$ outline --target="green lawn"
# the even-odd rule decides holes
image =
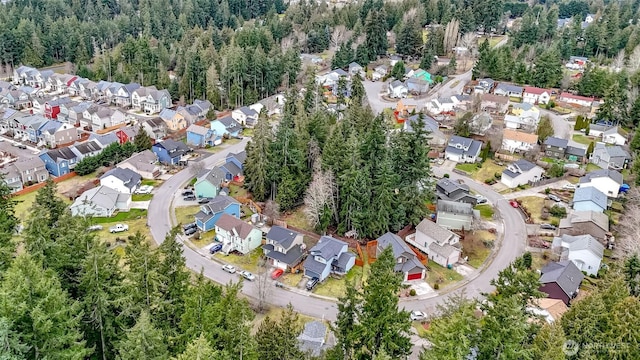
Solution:
[[[586,166],[586,172],[590,172],[592,171],[598,170],[602,169],[598,166],[592,163],[588,163]]]
[[[479,168],[477,164],[468,164],[470,163],[458,164],[456,165],[456,169],[464,171],[471,177],[476,181],[483,182],[487,179],[494,179],[496,173],[502,173],[506,166],[497,165],[493,160],[488,160],[483,162]]]
[[[176,219],[179,224],[186,224],[191,223],[195,221],[194,217],[196,213],[200,210],[200,205],[191,205],[193,206],[177,207],[175,209]]]
[[[364,277],[363,276],[364,268],[355,265],[347,274],[344,278],[339,279],[330,277],[318,285],[314,291],[315,294],[337,298],[344,296],[346,292],[346,287],[347,281],[352,282],[357,289],[362,287]]]
[[[117,238],[126,240],[128,237],[134,235],[137,231],[146,236],[147,240],[152,244],[155,244],[150,234],[149,229],[146,225],[146,217],[137,219],[124,221],[120,220],[115,220],[108,222],[100,222],[95,220],[101,220],[105,218],[93,218],[93,222],[103,225],[103,229],[96,233],[103,242],[110,242],[113,244]],[[109,227],[114,225],[118,223],[124,223],[128,225],[130,229],[126,232],[118,233],[113,233],[113,234],[109,232]]]
[[[160,185],[163,182],[159,180],[144,179],[141,181],[141,185],[148,185],[156,187]]]
[[[141,218],[146,218],[147,210],[141,209],[131,209],[127,212],[118,212],[115,216],[109,217],[94,217],[93,220],[94,223],[99,224],[113,223],[129,221],[137,220]]]
[[[531,215],[532,220],[536,223],[540,223],[543,222],[541,218],[542,208],[544,207],[545,199],[541,197],[532,196],[523,197],[519,198],[523,207],[527,209]]]
[[[460,163],[455,166],[456,169],[464,171],[468,173],[469,174],[471,174],[477,171],[478,169],[477,165],[474,163]]]
[[[148,201],[152,199],[153,198],[153,194],[133,194],[132,197],[132,201]]]
[[[491,37],[483,36],[478,38],[478,46],[479,46],[486,40],[484,39],[488,39],[490,48],[492,48],[496,46],[503,38],[502,36],[497,36]]]
[[[575,142],[588,146],[591,142],[595,141],[595,138],[580,134],[574,134],[572,138]]]
[[[480,205],[477,205],[474,209],[479,210],[480,214],[484,219],[491,220],[493,216],[494,212],[493,206],[492,206],[488,204],[484,204]]]
[[[239,268],[253,273],[257,273],[259,269],[259,261],[263,253],[261,246],[246,255],[240,255],[236,253],[225,255],[219,252],[214,256]],[[207,232],[207,237],[211,237],[210,236]]]
[[[545,162],[553,164],[554,163],[558,160],[553,158],[547,157],[543,157],[541,160]]]
[[[429,262],[429,269],[426,280],[432,288],[436,282],[438,283],[440,288],[441,289],[450,284],[462,280],[463,276],[451,269],[448,269],[441,266],[434,262]]]
[[[248,195],[248,191],[243,187],[235,185],[229,185],[229,196],[234,197],[242,197],[246,198]]]
[[[490,254],[490,249],[485,244],[486,241],[495,241],[496,235],[484,230],[478,230],[467,234],[461,242],[463,251],[462,252],[462,256],[468,256],[468,264],[478,269],[484,262]]]
[[[19,219],[26,219],[29,217],[29,213],[32,206],[35,201],[37,191],[35,191],[30,193],[18,196],[13,197],[12,199],[15,203],[15,216]],[[67,205],[72,204],[70,200],[59,194],[58,195]]]

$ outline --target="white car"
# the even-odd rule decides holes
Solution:
[[[412,321],[419,321],[424,320],[426,319],[426,315],[424,312],[416,310],[415,310],[411,312],[410,317]]]
[[[117,224],[109,228],[110,233],[118,233],[130,230],[127,224]]]
[[[245,270],[239,272],[240,276],[241,276],[247,280],[250,281],[254,281],[255,279],[255,275],[247,271],[243,271]]]
[[[573,184],[565,184],[563,187],[563,189],[568,189],[572,190],[577,188],[577,186]]]
[[[227,264],[222,267],[223,270],[231,274],[232,274],[236,273],[236,268],[234,266]]]
[[[152,191],[154,187],[150,185],[142,185],[134,192],[137,194],[150,194]]]

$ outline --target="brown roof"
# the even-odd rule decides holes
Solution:
[[[505,129],[503,133],[503,138],[505,139],[518,141],[530,144],[536,144],[538,140],[538,136],[536,134],[532,134],[514,130],[510,129]]]
[[[491,94],[483,94],[481,97],[481,101],[489,101],[498,103],[503,104],[507,104],[509,100],[509,98],[508,97]]]
[[[245,240],[247,237],[254,228],[253,226],[235,217],[224,213],[217,221],[215,225],[220,228],[230,232],[234,230],[237,232],[239,237]]]
[[[535,301],[540,308],[548,311],[551,316],[557,321],[568,309],[562,300],[557,299],[545,298],[540,298]]]

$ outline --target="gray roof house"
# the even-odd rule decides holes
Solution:
[[[436,223],[441,226],[447,229],[455,229],[459,230],[463,229],[468,230],[470,229],[473,221],[474,215],[473,205],[469,204],[443,200],[438,200],[436,208],[437,212]]]
[[[617,197],[619,193],[620,187],[623,183],[623,177],[621,173],[615,170],[601,169],[599,170],[591,171],[581,178],[579,182],[579,187],[587,187],[592,186],[604,193],[609,197]]]
[[[576,235],[589,234],[598,239],[601,243],[606,244],[609,233],[609,219],[607,215],[601,212],[591,211],[574,211],[569,217],[560,220],[559,229],[559,233],[562,235]]]
[[[592,163],[604,169],[615,169],[617,170],[627,168],[631,157],[627,151],[620,146],[607,146],[603,143],[599,142],[595,144],[594,150],[589,160]]]
[[[316,245],[309,250],[309,254],[304,263],[304,276],[311,278],[316,278],[323,282],[331,273],[340,274],[346,274],[355,264],[355,254],[348,251],[347,243],[329,236],[322,236]]]
[[[580,187],[575,190],[572,202],[574,210],[579,211],[589,211],[604,212],[607,208],[608,204],[608,200],[607,196],[595,187]]]
[[[98,186],[98,187],[88,190],[76,198],[70,209],[73,216],[86,216],[111,217],[116,211],[128,211],[131,203],[131,194],[121,193],[114,189],[104,186]]]
[[[539,289],[541,292],[546,293],[548,298],[557,299],[562,300],[567,306],[577,294],[581,283],[585,276],[572,261],[566,260],[559,262],[553,262],[545,266],[541,271],[540,281],[541,285]]]
[[[547,156],[556,158],[560,159],[564,158],[565,154],[568,144],[568,139],[562,139],[554,137],[549,137],[543,143],[544,147],[544,151]]]
[[[502,173],[501,182],[511,189],[519,186],[537,182],[541,179],[544,172],[544,169],[524,159],[519,159],[508,166]]]
[[[321,355],[322,351],[329,348],[328,344],[326,344],[325,339],[327,335],[327,327],[322,321],[312,321],[305,323],[303,331],[298,337],[299,347],[302,351],[312,356],[316,357]]]
[[[388,247],[391,247],[396,263],[394,269],[397,272],[401,273],[403,276],[403,281],[416,280],[423,280],[426,274],[426,268],[420,261],[413,250],[397,235],[390,232],[388,232],[376,239],[377,243],[376,252],[378,256]]]
[[[433,118],[427,115],[423,115],[424,126],[424,130],[429,131],[429,145],[433,147],[440,147],[444,146],[447,142],[447,138],[445,134],[441,131],[439,127],[439,123]],[[412,132],[414,124],[416,123],[420,115],[416,114],[409,117],[404,123],[404,130],[408,132]]]
[[[100,184],[111,188],[123,193],[133,194],[140,184],[142,179],[141,175],[131,169],[125,168],[119,168],[117,167],[110,170],[100,177]]]
[[[457,182],[447,178],[442,178],[437,181],[436,186],[436,194],[439,199],[452,201],[456,202],[471,203],[474,207],[477,203],[477,198],[470,194],[470,190],[468,185]]]
[[[435,223],[429,219],[423,219],[416,227],[416,233],[407,236],[406,241],[428,256],[430,260],[444,267],[455,264],[459,261],[461,253],[461,247],[459,242],[460,237],[446,228]]]
[[[483,142],[459,136],[455,135],[450,138],[450,139],[445,150],[445,158],[457,162],[473,163],[477,161],[477,158],[480,153]]]
[[[523,89],[522,87],[511,84],[505,83],[499,83],[495,88],[493,93],[496,95],[512,97],[517,97],[521,98],[523,95]]]
[[[303,242],[303,235],[293,230],[277,226],[272,226],[266,236],[266,243],[262,246],[265,256],[273,267],[289,271],[295,269],[302,261],[305,251],[305,246]]]
[[[148,149],[136,154],[116,165],[118,168],[134,170],[137,173],[144,179],[153,179],[158,177],[161,172],[161,168],[157,165],[158,159],[156,155]]]
[[[588,234],[576,236],[566,235],[553,238],[552,248],[556,253],[560,255],[560,260],[570,260],[577,266],[580,271],[584,271],[589,275],[597,275],[600,268],[601,262],[604,255],[604,246],[596,239]]]

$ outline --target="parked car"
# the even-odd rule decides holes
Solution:
[[[551,224],[548,224],[544,223],[546,224],[541,224],[540,227],[541,229],[550,230],[556,230],[556,226],[555,226]]]
[[[183,225],[183,231],[185,231],[192,228],[197,228],[197,224],[195,222],[191,222],[193,223],[190,223]]]
[[[223,270],[231,274],[232,274],[236,273],[236,268],[234,266],[227,264],[222,267]]]
[[[183,231],[186,236],[190,236],[194,234],[198,231],[197,227],[191,227],[193,228],[189,228]]]
[[[183,200],[186,201],[194,201],[196,200],[196,196],[192,194],[193,195],[188,195],[183,197]]]
[[[548,196],[548,200],[549,199],[555,202],[561,202],[562,200],[557,196],[553,194],[549,194]]]
[[[91,225],[90,227],[89,225],[88,231],[98,231],[103,229],[103,226],[101,225]]]
[[[576,185],[572,184],[565,184],[563,187],[563,189],[576,189],[577,187]]]
[[[150,194],[152,191],[154,187],[150,185],[142,185],[134,192],[137,194]]]
[[[127,231],[129,230],[129,228],[127,224],[117,224],[109,228],[110,233],[117,233]]]
[[[199,199],[198,200],[198,204],[205,204],[212,200],[212,198],[210,197],[204,197]]]
[[[250,281],[254,281],[256,277],[255,276],[255,275],[247,271],[243,271],[245,270],[239,272],[240,276],[241,276],[247,280]]]
[[[518,208],[519,207],[519,203],[516,201],[512,201],[514,200],[510,201],[509,200],[509,204],[514,208]]]
[[[426,319],[426,315],[424,312],[416,310],[415,310],[411,312],[410,317],[412,321],[419,321],[424,320]]]
[[[476,195],[477,203],[478,204],[488,203],[486,202],[488,201],[484,196],[480,195]]]
[[[210,248],[209,250],[210,254],[214,254],[221,250],[222,250],[222,244],[220,243],[214,243]]]
[[[311,278],[306,284],[306,289],[309,291],[313,290],[314,287],[318,284],[319,280],[318,278]]]
[[[183,196],[187,196],[194,195],[194,194],[193,190],[189,189],[185,190],[180,194]]]
[[[282,269],[276,269],[271,273],[271,277],[274,281],[275,280],[282,276],[284,272],[284,270]]]

